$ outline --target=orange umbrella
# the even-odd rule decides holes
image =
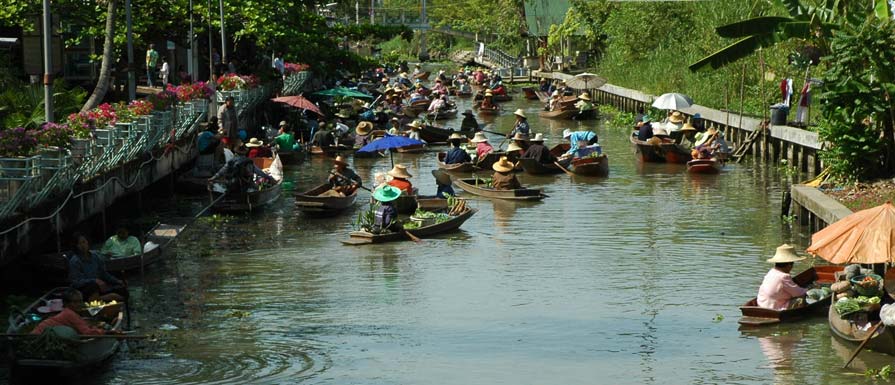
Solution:
[[[296,108],[300,108],[304,109],[309,110],[316,113],[321,116],[324,116],[317,106],[302,96],[298,95],[288,96],[279,97],[272,99],[272,101],[289,105]]]
[[[895,209],[890,201],[882,205],[854,213],[812,235],[812,244],[806,251],[811,254],[836,264],[858,263],[867,264],[895,262]]]

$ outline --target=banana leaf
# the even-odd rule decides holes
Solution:
[[[749,19],[717,27],[715,32],[720,36],[726,38],[740,38],[752,35],[771,33],[776,31],[781,24],[795,21],[793,18],[776,16],[764,16]]]
[[[716,69],[750,55],[760,48],[771,46],[777,43],[776,34],[768,33],[769,34],[754,35],[741,39],[690,65],[689,69],[694,72],[710,68]]]

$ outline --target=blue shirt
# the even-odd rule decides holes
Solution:
[[[459,164],[472,161],[468,153],[459,147],[455,147],[446,153],[444,164]]]
[[[122,282],[113,276],[106,270],[104,260],[96,251],[90,250],[91,256],[88,261],[75,254],[69,256],[69,266],[68,273],[70,282],[73,287],[77,287],[94,282],[97,278],[113,285],[118,285]]]
[[[573,132],[569,138],[571,146],[569,151],[565,154],[575,154],[579,147],[579,142],[583,141],[588,142],[597,136],[595,133],[590,131],[576,131],[578,132]]]
[[[394,206],[390,204],[383,204],[375,211],[374,225],[374,229],[382,231],[388,229],[390,224],[395,220],[397,216],[397,212]]]
[[[513,129],[508,135],[508,137],[513,137],[516,133],[520,133],[524,135],[529,135],[530,131],[530,128],[528,123],[527,120],[523,120],[517,123],[516,123]]]

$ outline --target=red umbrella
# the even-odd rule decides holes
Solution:
[[[312,111],[323,117],[325,117],[322,113],[317,106],[307,99],[299,95],[293,96],[287,96],[279,97],[272,99],[272,101],[289,105],[296,108],[300,108]]]

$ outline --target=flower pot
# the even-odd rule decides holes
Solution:
[[[90,146],[90,139],[73,139],[72,144],[71,153],[73,163],[80,166],[83,162],[89,154]]]

